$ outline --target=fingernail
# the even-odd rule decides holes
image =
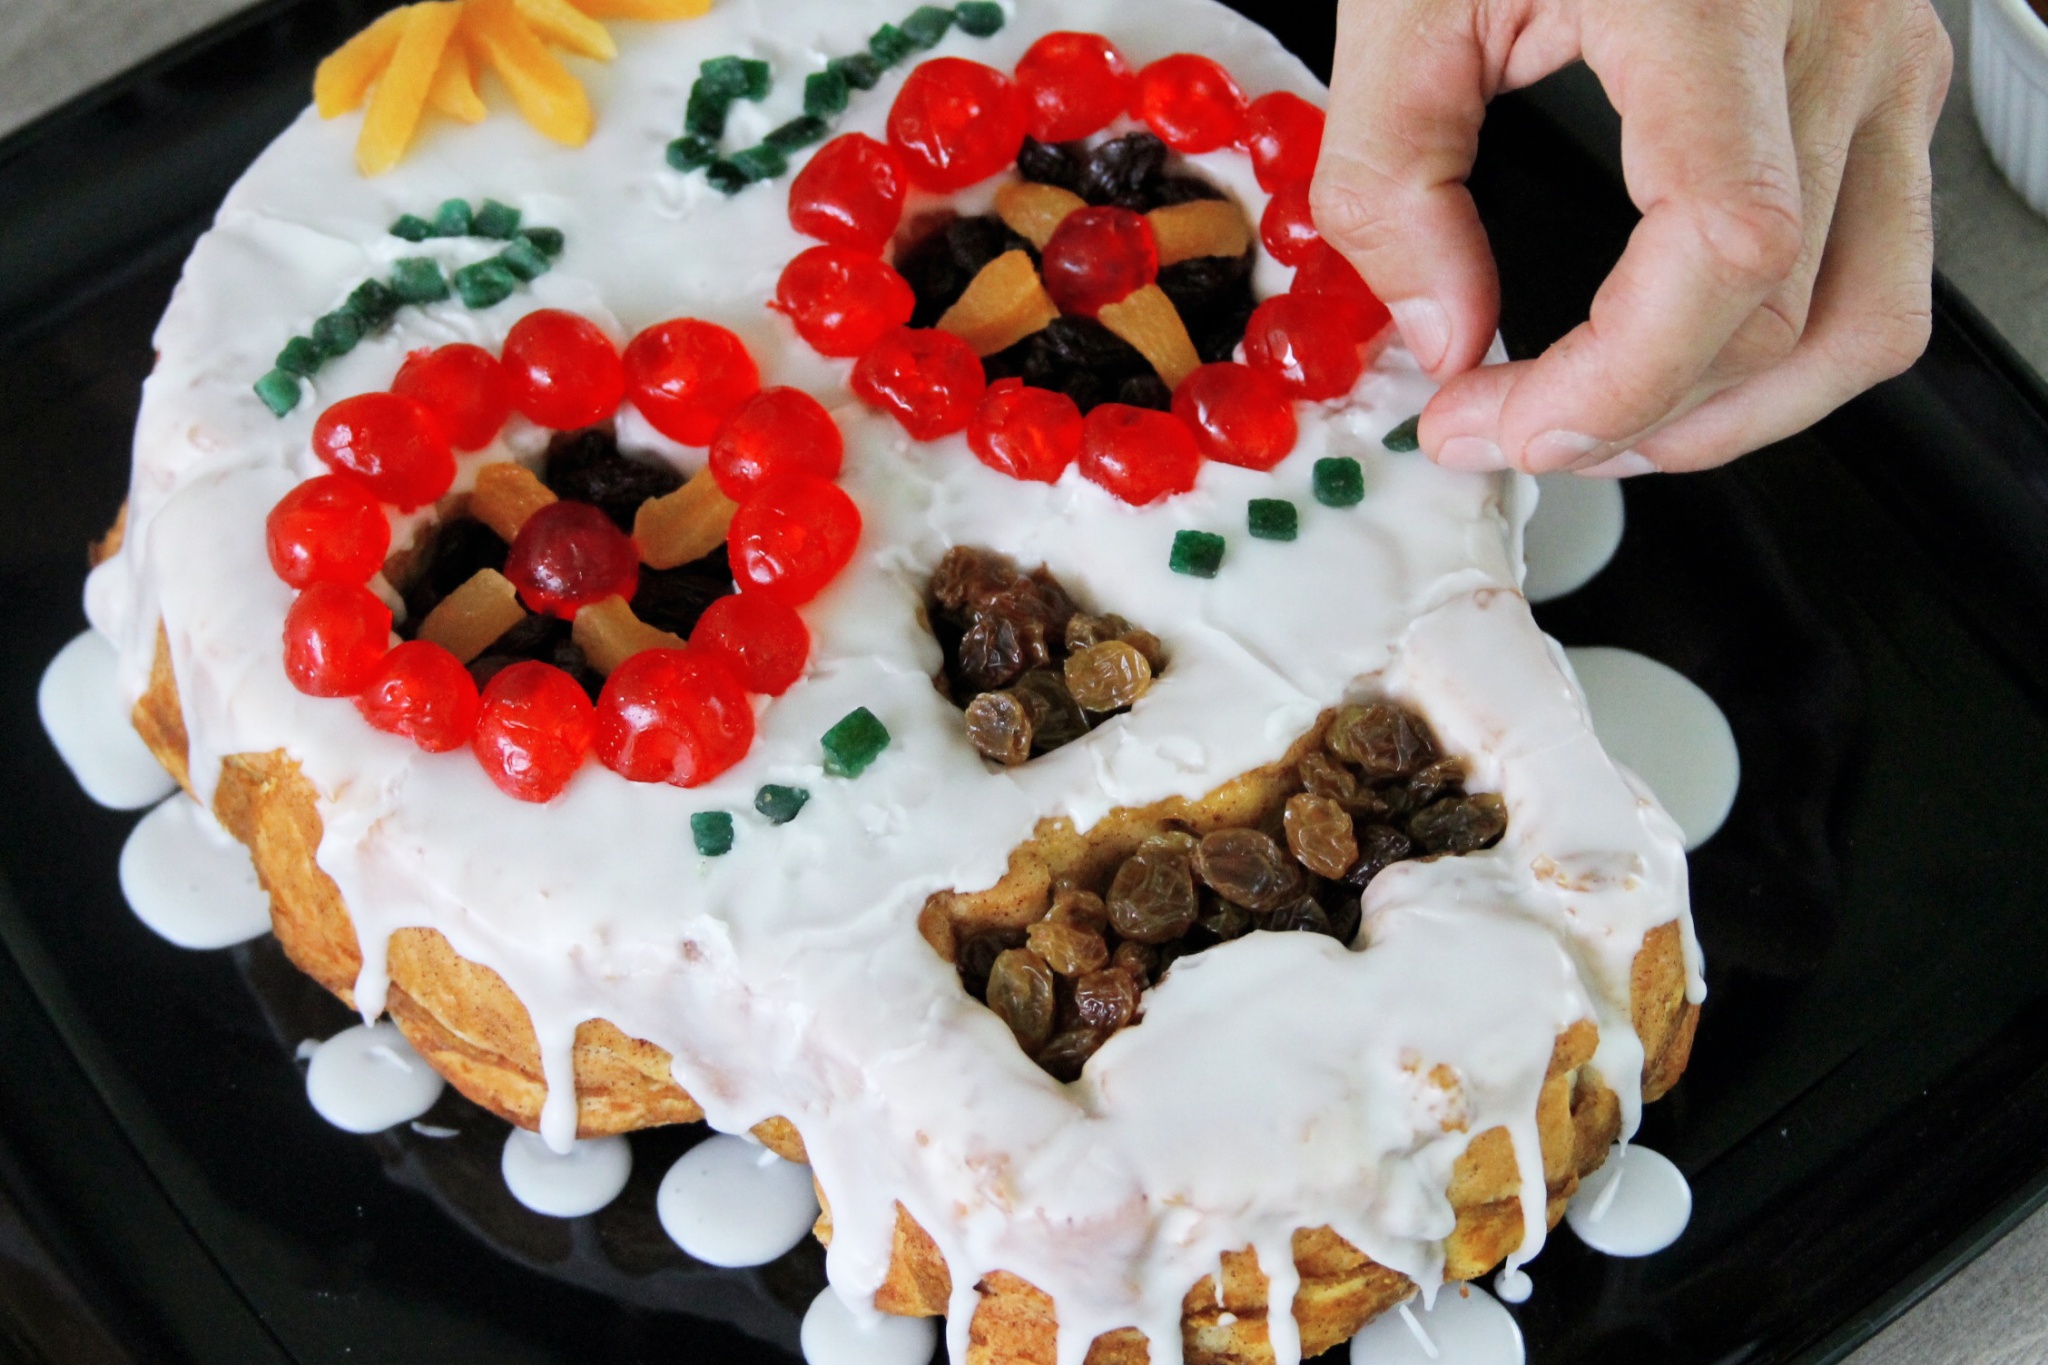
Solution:
[[[1433,371],[1444,360],[1450,341],[1450,329],[1446,311],[1433,299],[1425,296],[1400,301],[1388,305],[1406,344],[1423,369]]]
[[[1603,462],[1575,472],[1578,477],[1613,479],[1627,478],[1657,472],[1657,467],[1645,456],[1635,450],[1627,450]]]
[[[1491,472],[1505,469],[1507,465],[1502,452],[1496,444],[1483,438],[1466,436],[1448,438],[1435,454],[1434,459],[1440,467],[1462,472]]]
[[[1583,460],[1606,444],[1597,438],[1561,429],[1545,432],[1531,439],[1523,448],[1523,467],[1532,473],[1545,473],[1564,469]]]

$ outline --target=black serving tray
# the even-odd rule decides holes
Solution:
[[[1679,1162],[1697,1191],[1694,1224],[1675,1248],[1642,1262],[1601,1259],[1560,1231],[1534,1268],[1538,1294],[1517,1311],[1534,1363],[1834,1361],[2048,1197],[2048,450],[2043,389],[1952,290],[1937,288],[1934,344],[1921,364],[1800,437],[1719,472],[1627,484],[1628,532],[1612,568],[1539,616],[1566,643],[1630,646],[1679,667],[1725,708],[1742,749],[1745,782],[1727,827],[1692,859],[1694,900],[1712,988],[1690,1074],[1647,1118],[1642,1139]],[[83,550],[118,508],[151,331],[190,244],[240,169],[303,103],[313,62],[382,6],[357,0],[278,0],[210,33],[0,145],[0,775],[0,1355],[54,1361],[790,1361],[799,1311],[823,1283],[815,1246],[756,1272],[710,1272],[667,1244],[652,1222],[651,1186],[697,1130],[636,1134],[636,1181],[611,1210],[565,1224],[532,1216],[506,1198],[495,1172],[503,1125],[452,1097],[429,1119],[460,1137],[345,1136],[308,1109],[292,1045],[343,1026],[343,1011],[292,973],[270,942],[194,955],[157,941],[127,914],[115,881],[116,854],[135,818],[91,807],[41,737],[32,696],[43,664],[79,629]],[[1473,183],[1502,263],[1510,350],[1528,355],[1576,321],[1635,219],[1613,172],[1612,115],[1570,74],[1494,106]],[[1330,6],[1245,4],[1318,68],[1328,69]]]

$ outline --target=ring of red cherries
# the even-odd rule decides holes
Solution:
[[[826,143],[794,179],[788,200],[791,225],[823,243],[796,256],[781,275],[775,303],[809,345],[825,356],[856,358],[851,387],[867,404],[893,416],[914,439],[927,440],[964,431],[979,460],[1018,479],[1053,482],[1078,461],[1083,475],[1134,505],[1189,490],[1204,458],[1265,471],[1292,451],[1297,433],[1293,401],[1343,397],[1390,338],[1390,313],[1343,256],[1321,239],[1310,218],[1308,194],[1324,130],[1324,112],[1286,91],[1250,100],[1225,68],[1206,56],[1177,53],[1134,71],[1114,46],[1100,35],[1057,31],[1035,42],[1010,76],[969,59],[929,59],[911,71],[889,114],[886,143],[856,132]],[[1127,112],[1184,155],[1238,147],[1250,156],[1259,186],[1272,196],[1260,223],[1260,240],[1277,261],[1297,268],[1290,292],[1260,303],[1243,338],[1246,361],[1201,365],[1175,389],[1171,414],[1111,402],[1083,416],[1071,397],[1006,379],[989,385],[973,347],[947,331],[907,327],[916,304],[912,289],[883,257],[901,222],[908,188],[953,194],[1013,166],[1027,134],[1044,143],[1075,141],[1102,131]],[[1149,223],[1131,210],[1097,206],[1072,212],[1042,250],[1042,279],[1060,310],[1089,317],[1157,279],[1159,259]]]
[[[854,501],[835,482],[844,452],[839,430],[820,403],[797,389],[760,387],[757,367],[737,335],[712,323],[682,318],[649,326],[620,351],[598,326],[576,314],[543,309],[514,324],[498,356],[464,343],[412,353],[387,392],[366,393],[332,404],[314,424],[313,450],[330,471],[292,488],[267,517],[267,549],[276,573],[298,592],[283,629],[285,670],[301,693],[351,698],[370,724],[437,754],[468,746],[494,784],[513,797],[542,803],[559,794],[590,754],[630,780],[695,787],[731,767],[752,747],[755,719],[748,693],[780,695],[802,675],[810,636],[796,608],[814,598],[849,563],[862,528]],[[429,640],[392,644],[393,611],[368,585],[385,564],[392,536],[385,505],[409,512],[447,495],[456,477],[455,453],[488,446],[515,409],[541,427],[570,432],[607,420],[627,398],[660,432],[686,445],[709,446],[708,465],[722,492],[738,504],[726,541],[738,593],[710,604],[684,649],[650,649],[631,656],[608,676],[595,705],[569,673],[544,662],[517,662],[498,671],[481,690],[456,655]],[[630,538],[591,504],[558,500],[529,515],[511,545],[504,572],[529,610],[565,618],[613,595],[633,597],[641,556]]]

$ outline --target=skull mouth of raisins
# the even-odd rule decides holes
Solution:
[[[1023,926],[995,889],[983,896],[941,893],[927,909],[944,915],[961,985],[1005,1022],[1026,1054],[1059,1081],[1075,1081],[1089,1058],[1119,1030],[1142,1022],[1144,995],[1180,959],[1259,932],[1320,932],[1350,946],[1360,933],[1363,894],[1375,877],[1397,862],[1473,854],[1498,844],[1507,830],[1507,810],[1498,794],[1467,791],[1464,762],[1443,752],[1426,718],[1397,702],[1383,700],[1341,707],[1322,718],[1269,777],[1250,820],[1208,820],[1176,802],[1177,812],[1149,821],[1142,812],[1124,826],[1127,846],[1082,852],[1047,845],[1039,851],[1052,866],[1051,890],[1037,916]]]

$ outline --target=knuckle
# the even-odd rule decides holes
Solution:
[[[1693,219],[1704,248],[1728,284],[1739,286],[1771,285],[1783,281],[1794,270],[1804,246],[1804,230],[1796,179],[1789,183],[1781,173],[1761,169],[1721,197],[1702,198],[1695,203]]]

